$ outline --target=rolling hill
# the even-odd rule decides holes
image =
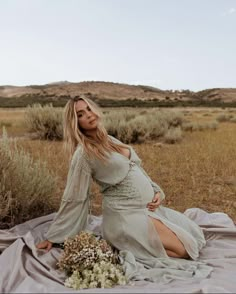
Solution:
[[[195,106],[208,104],[214,106],[220,105],[236,106],[236,88],[218,88],[208,89],[197,92],[186,90],[179,91],[175,90],[162,90],[154,87],[142,85],[132,85],[99,81],[87,81],[75,83],[64,81],[44,85],[14,86],[8,85],[4,86],[0,86],[0,107],[10,107],[25,106],[34,103],[48,103],[50,102],[56,105],[64,105],[69,98],[74,97],[80,94],[84,94],[98,103],[103,106],[125,106],[123,105],[139,106],[147,104],[151,106],[159,104],[161,106],[188,105]]]

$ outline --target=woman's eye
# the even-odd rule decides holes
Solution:
[[[89,111],[91,111],[91,108],[89,107],[86,109]]]
[[[78,118],[81,118],[82,116],[81,112],[79,115],[78,113]]]

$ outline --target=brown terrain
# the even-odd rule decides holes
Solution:
[[[154,87],[142,85],[132,85],[108,82],[91,81],[87,81],[76,83],[66,82],[60,82],[42,85],[18,86],[0,86],[0,98],[11,98],[30,97],[34,98],[39,97],[51,97],[54,101],[63,97],[73,97],[79,94],[84,94],[96,100],[134,100],[150,101],[150,100],[171,102],[182,101],[199,101],[231,103],[236,103],[236,88],[220,88],[208,89],[201,91],[195,92],[187,90],[178,91],[174,90],[162,90]]]

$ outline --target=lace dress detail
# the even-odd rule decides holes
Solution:
[[[102,185],[103,201],[103,206],[109,206],[110,209],[126,210],[130,210],[131,208],[144,209],[147,203],[143,203],[142,198],[143,197],[139,197],[140,191],[138,186],[134,184],[134,177],[136,172],[140,171],[133,161],[130,161],[130,168],[126,177],[120,182],[115,185]],[[150,187],[151,196],[150,199],[151,200],[154,194],[152,187]],[[147,184],[150,184],[147,179]]]

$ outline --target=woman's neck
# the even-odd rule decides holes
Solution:
[[[87,130],[85,133],[85,134],[87,137],[91,137],[92,139],[96,139],[97,137],[97,130]]]

